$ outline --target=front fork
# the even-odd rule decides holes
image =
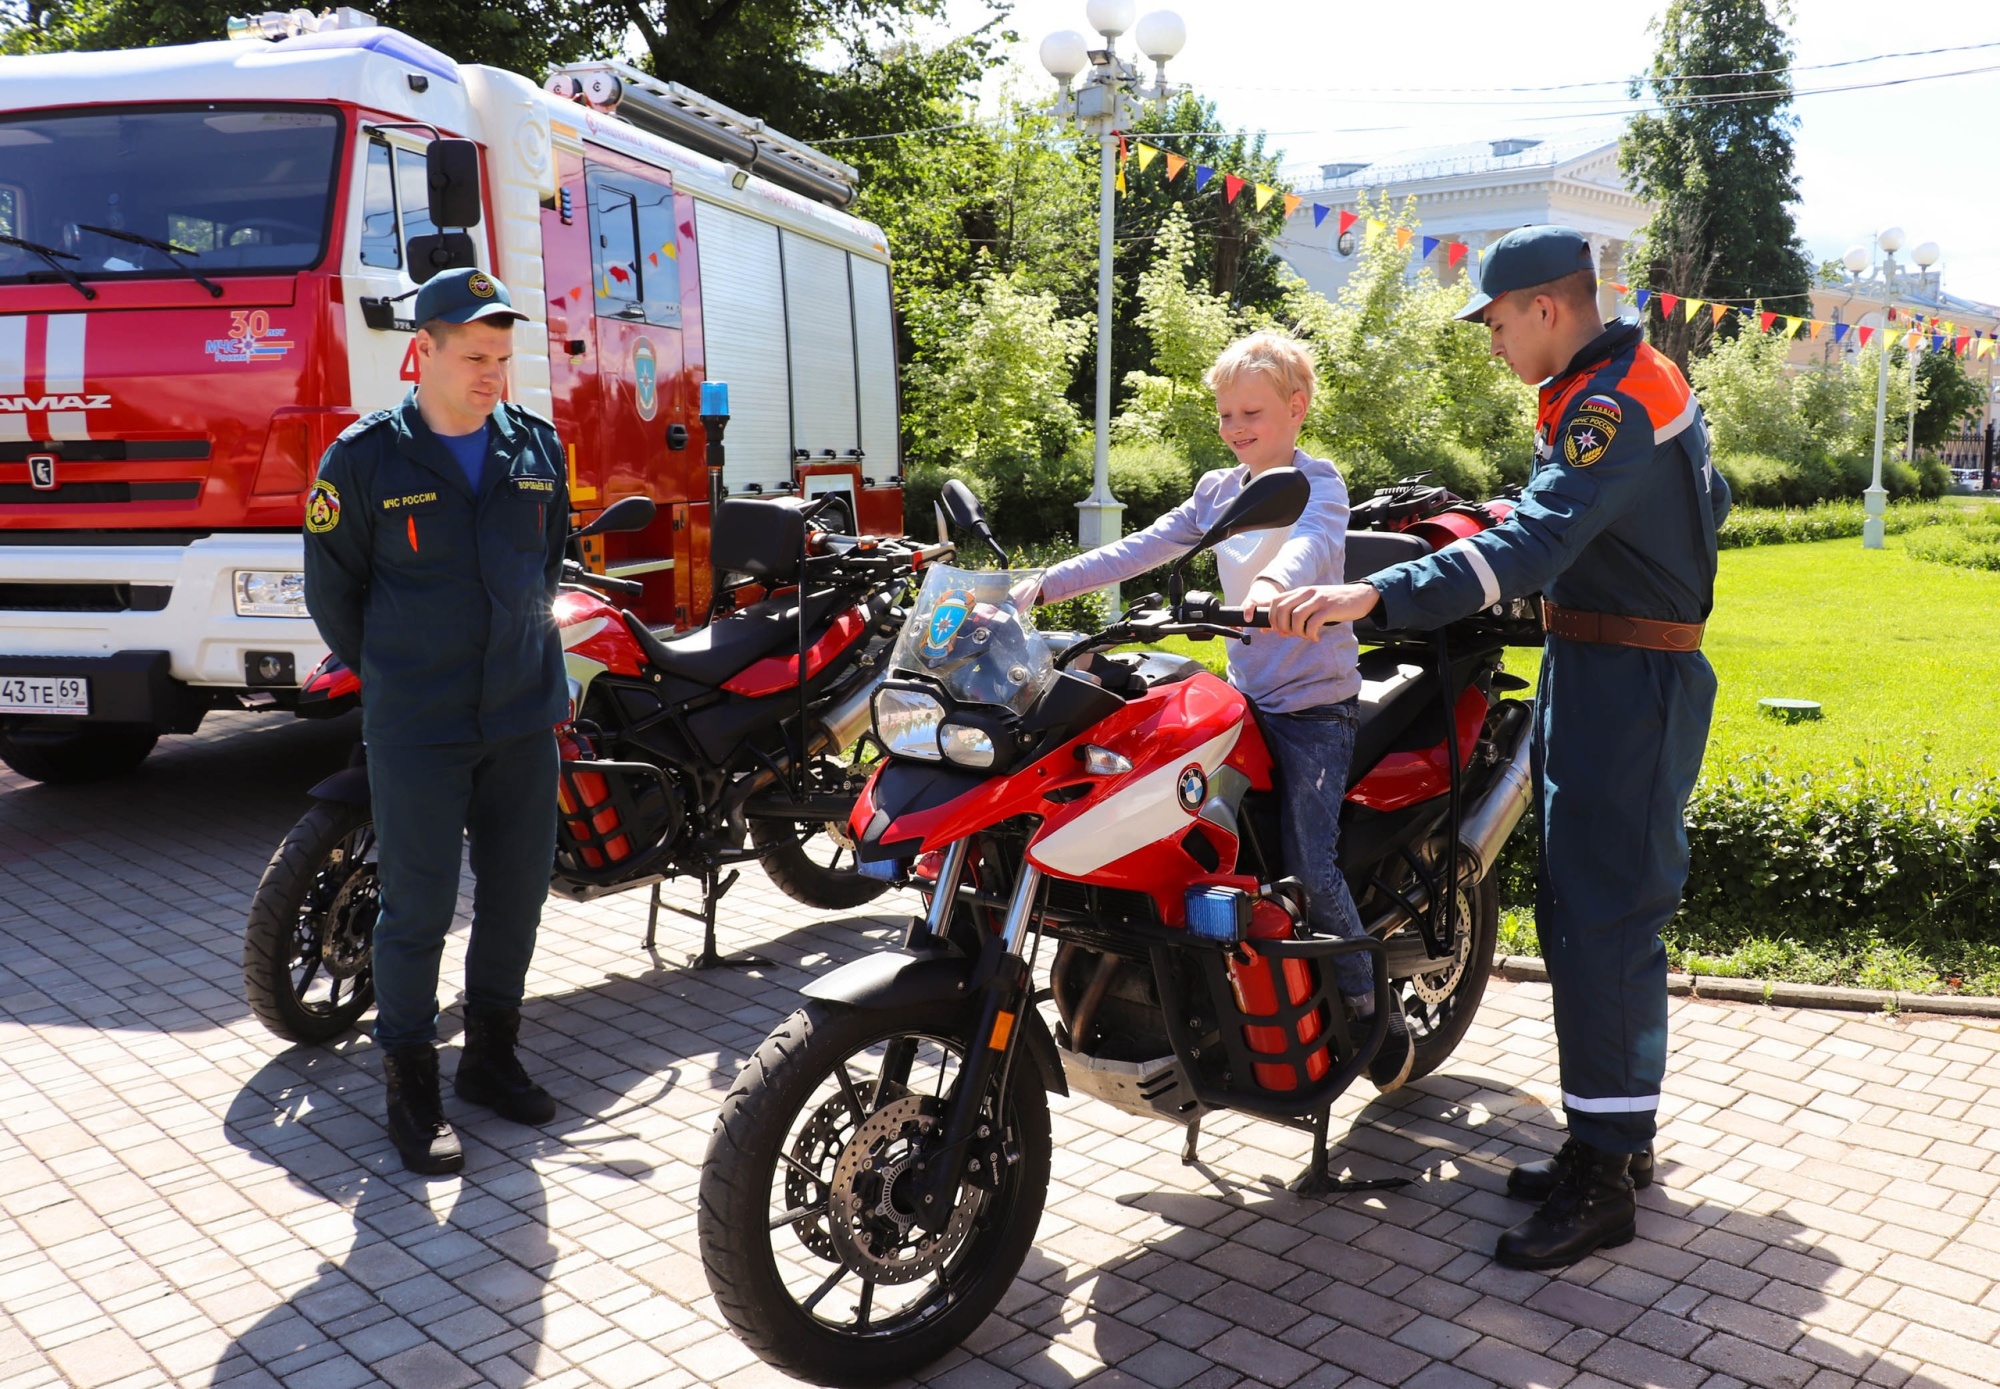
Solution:
[[[1001,1116],[985,1117],[982,1104],[996,1076],[1006,1079],[1018,1041],[1022,1009],[1032,1007],[1030,967],[1021,952],[1021,943],[1034,916],[1044,878],[1042,871],[1024,860],[1012,892],[999,939],[984,948],[998,951],[998,962],[971,1001],[976,1008],[976,1019],[958,1079],[948,1100],[944,1122],[929,1150],[916,1164],[911,1178],[918,1223],[935,1234],[947,1228],[962,1183],[969,1176],[982,1186],[996,1184],[1005,1158],[1005,1132],[995,1132]],[[967,857],[968,841],[961,840],[948,849],[924,928],[941,937],[954,908]]]

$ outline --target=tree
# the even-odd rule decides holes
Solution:
[[[1798,119],[1790,112],[1792,47],[1782,23],[1790,18],[1789,0],[1671,0],[1654,27],[1660,39],[1648,74],[1631,85],[1634,100],[1649,92],[1661,109],[1633,116],[1621,141],[1620,162],[1637,196],[1656,205],[1654,215],[1638,239],[1632,277],[1649,288],[1686,297],[1760,303],[1780,313],[1810,314],[1811,267],[1790,207],[1800,198],[1792,145]],[[1685,368],[1690,354],[1704,350],[1714,327],[1697,315],[1693,321],[1664,317],[1652,334],[1660,348]],[[1733,320],[1719,331],[1736,332]]]
[[[1177,206],[1168,213],[1155,243],[1155,260],[1139,277],[1137,322],[1151,340],[1151,371],[1131,371],[1123,381],[1131,396],[1126,411],[1114,422],[1117,433],[1127,438],[1171,443],[1205,466],[1221,466],[1229,456],[1217,433],[1214,401],[1201,381],[1223,348],[1246,329],[1244,320],[1224,296],[1208,292],[1198,280],[1189,283],[1195,257],[1195,239],[1186,212]]]
[[[1966,373],[1962,361],[1947,345],[1946,350],[1925,352],[1916,366],[1920,401],[1915,418],[1914,441],[1918,449],[1932,450],[1939,448],[1950,433],[1977,415],[1985,400],[1986,388]]]

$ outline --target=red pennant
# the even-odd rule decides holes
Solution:
[[[1449,267],[1455,267],[1467,256],[1468,249],[1464,242],[1452,242],[1447,244],[1447,259]]]
[[[1778,316],[1775,312],[1766,311],[1759,314],[1760,329],[1764,331],[1770,331]]]
[[[1359,219],[1358,214],[1347,211],[1341,211],[1337,213],[1338,221],[1338,233],[1343,235],[1350,231]]]
[[[1865,347],[1869,340],[1876,330],[1870,326],[1860,326],[1858,330],[1858,339],[1861,346]]]
[[[1224,174],[1225,196],[1227,202],[1233,203],[1246,184],[1244,179],[1230,174]]]
[[[1670,319],[1674,313],[1680,301],[1679,296],[1662,292],[1656,296],[1662,308],[1664,316]]]
[[[1972,336],[1968,333],[1962,333],[1956,337],[1954,346],[1957,354],[1963,356],[1966,352]]]

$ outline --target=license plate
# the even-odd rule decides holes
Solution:
[[[0,714],[51,715],[86,715],[90,712],[89,679],[81,677],[0,676]]]

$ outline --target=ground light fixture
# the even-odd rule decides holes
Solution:
[[[1116,540],[1122,533],[1122,507],[1110,489],[1108,457],[1110,427],[1115,197],[1119,132],[1131,130],[1137,101],[1163,104],[1186,89],[1168,83],[1165,64],[1184,49],[1188,32],[1180,15],[1162,10],[1137,17],[1135,0],[1088,0],[1084,18],[1101,40],[1097,45],[1075,30],[1051,32],[1039,45],[1040,62],[1058,84],[1053,113],[1098,142],[1100,157],[1098,282],[1094,469],[1092,493],[1079,506],[1079,540],[1086,550]],[[1132,31],[1139,52],[1155,64],[1153,80],[1143,84],[1138,68],[1118,55],[1117,39]],[[1116,586],[1105,591],[1113,612],[1119,608]]]

